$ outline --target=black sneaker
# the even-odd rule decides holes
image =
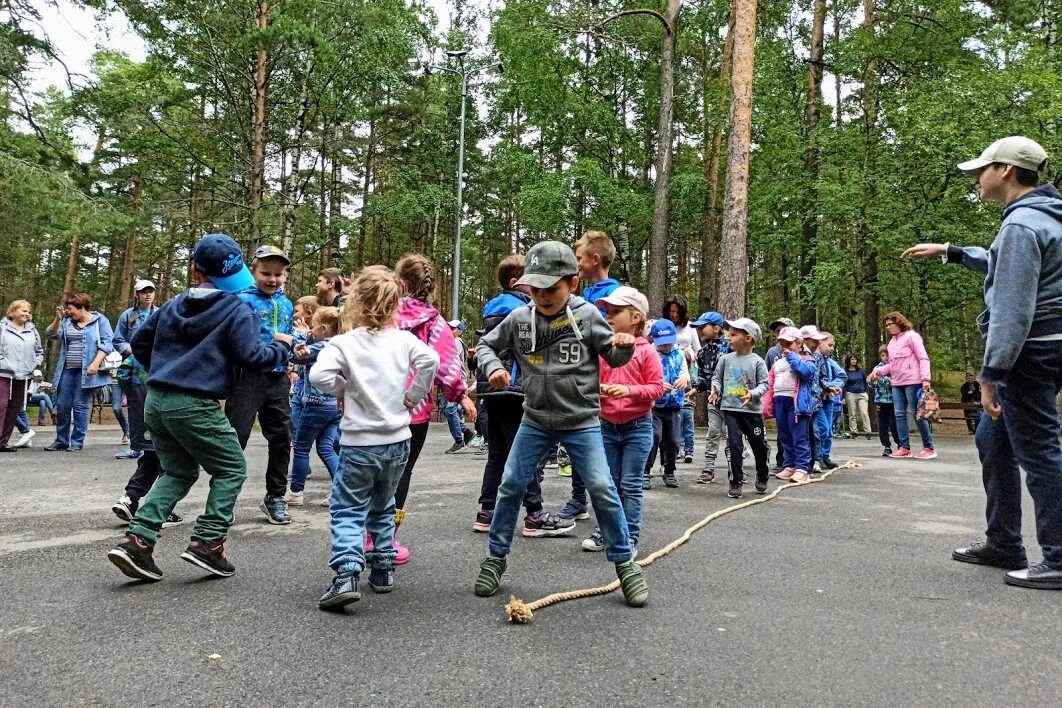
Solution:
[[[957,561],[974,564],[985,565],[1003,568],[1009,570],[1018,570],[1028,567],[1027,559],[1025,554],[1010,554],[1000,551],[984,542],[976,542],[967,547],[958,548],[953,551],[952,558]]]
[[[260,510],[265,513],[270,523],[276,525],[286,525],[291,523],[291,518],[287,511],[287,506],[283,496],[274,497],[266,496],[263,501],[259,506]]]
[[[714,481],[715,477],[714,470],[704,469],[697,480],[697,484],[710,484]]]
[[[665,474],[663,477],[664,486],[667,488],[677,488],[679,485],[676,478],[674,474]]]
[[[731,484],[729,488],[728,495],[729,498],[740,498],[742,495],[742,489],[741,485],[735,485]]]
[[[340,610],[348,605],[360,600],[359,583],[359,574],[337,574],[334,578],[330,587],[319,601],[319,608],[323,610]]]
[[[184,523],[184,518],[175,512],[171,512],[163,523],[161,528],[169,528]]]
[[[465,443],[461,442],[455,442],[452,447],[445,451],[444,454],[454,454],[465,448]]]
[[[138,501],[132,499],[127,495],[123,495],[111,508],[112,512],[121,520],[127,523],[131,522],[138,508]]]
[[[892,447],[885,447],[882,452],[881,457],[889,457],[891,456],[893,452],[891,448]]]
[[[684,457],[684,463],[687,464],[692,464],[693,462],[693,456],[692,452],[687,452]]]
[[[485,533],[489,532],[493,517],[493,511],[481,509],[476,513],[476,519],[473,525],[472,530],[479,533]]]
[[[136,534],[125,534],[118,545],[107,554],[108,560],[127,576],[139,580],[154,582],[162,579],[162,572],[155,563],[152,556],[153,546]]]
[[[1037,589],[1062,590],[1062,569],[1053,569],[1044,562],[1025,569],[1013,570],[1005,574],[1004,579],[1006,584],[1014,586]]]
[[[529,515],[525,516],[522,535],[526,537],[557,537],[570,535],[576,525],[574,518],[562,518],[545,512],[541,512],[536,516]]]
[[[232,576],[235,572],[235,568],[228,560],[224,545],[224,538],[212,544],[196,537],[192,537],[189,545],[180,557],[188,562],[198,566],[217,576],[224,577]]]
[[[835,469],[839,467],[838,463],[834,462],[831,458],[827,457],[823,457],[821,460],[822,467],[828,470]]]
[[[471,441],[476,437],[475,433],[471,430],[465,429],[463,433],[463,438],[464,446],[468,446]]]
[[[394,576],[392,568],[384,568],[374,567],[370,570],[369,583],[374,592],[379,594],[388,593],[392,591],[394,587]]]
[[[756,493],[761,495],[766,493],[768,485],[767,482],[761,482],[757,481],[755,484]]]

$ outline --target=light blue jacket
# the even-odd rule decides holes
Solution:
[[[100,313],[94,312],[89,322],[83,329],[84,340],[83,361],[81,380],[81,388],[96,388],[113,384],[114,379],[110,372],[99,372],[90,376],[87,371],[99,351],[108,354],[114,351],[113,340],[113,331],[108,319]],[[64,317],[59,324],[58,330],[54,331],[49,328],[46,332],[49,339],[60,341],[60,353],[53,378],[53,388],[58,391],[59,381],[63,373],[67,347],[67,334],[73,326],[70,317]]]

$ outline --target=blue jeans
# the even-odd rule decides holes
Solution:
[[[923,387],[918,384],[898,386],[892,386],[894,410],[900,447],[911,450],[908,417],[909,413],[915,415],[918,405],[918,393]],[[933,446],[932,435],[928,421],[916,420],[916,424],[922,440],[923,447],[932,450]]]
[[[489,552],[492,557],[505,557],[509,552],[521,503],[531,476],[537,474],[537,465],[552,443],[559,442],[565,447],[574,469],[578,469],[585,484],[604,540],[607,559],[615,563],[625,562],[631,559],[631,546],[622,505],[605,456],[600,426],[574,430],[549,430],[541,428],[525,419],[518,431],[507,460],[495,507],[495,511],[488,538]]]
[[[395,492],[409,456],[410,442],[407,440],[395,443],[369,446],[343,446],[336,475],[333,479],[332,495],[330,507],[332,546],[330,565],[337,574],[360,573],[367,562],[374,567],[390,567],[396,554],[393,546],[395,527]],[[364,553],[364,536],[366,529],[371,535],[375,549],[366,557]]]
[[[30,424],[26,409],[22,409],[16,417],[15,426],[21,435],[30,432]]]
[[[291,411],[290,420],[291,436],[293,441],[299,428],[300,421],[305,405],[302,398],[298,395],[291,397]],[[336,454],[338,455],[338,449]]]
[[[27,404],[27,408],[35,404],[38,408],[38,421],[44,421],[45,412],[54,413],[54,406],[50,397],[46,394],[39,393],[30,395]]]
[[[692,454],[695,442],[695,429],[694,416],[695,410],[691,407],[685,406],[681,409],[682,423],[682,429],[683,447],[681,451]]]
[[[987,498],[986,515],[988,544],[1004,552],[1017,554],[1023,551],[1021,515],[1021,478],[1019,468],[1026,472],[1026,484],[1033,501],[1037,537],[1045,561],[1051,568],[1062,569],[1062,446],[1059,441],[1060,425],[1055,403],[1062,385],[1062,341],[1048,342],[1026,342],[1008,377],[1007,384],[997,389],[1003,413],[999,420],[994,421],[986,415],[981,416],[975,438],[982,465],[983,481]]]
[[[311,405],[304,406],[300,417],[300,421],[293,443],[292,466],[290,480],[290,489],[294,492],[303,491],[309,471],[309,455],[311,447],[316,443],[317,453],[328,471],[330,477],[334,477],[339,464],[339,458],[335,449],[335,441],[339,436],[339,425],[342,415],[334,405]]]
[[[774,402],[779,445],[782,456],[782,467],[809,471],[812,466],[809,427],[810,417],[806,415],[796,415],[793,396],[781,396],[775,395]]]
[[[643,514],[643,471],[653,443],[653,417],[651,413],[640,418],[621,424],[614,424],[602,419],[601,430],[605,454],[613,482],[617,486],[627,524],[628,534],[632,547],[639,541]]]
[[[463,418],[463,411],[460,405],[452,402],[447,401],[443,403],[441,410],[448,424],[449,431],[455,442],[459,442],[463,444],[465,428]]]
[[[821,460],[829,457],[832,450],[832,442],[833,420],[832,408],[828,408],[828,404],[824,404],[823,409],[817,411],[813,417],[811,422],[814,427],[814,433],[817,442],[815,450],[816,459]]]
[[[123,436],[128,436],[129,432],[128,423],[124,414],[122,406],[123,393],[121,385],[118,383],[111,384],[112,408],[113,413],[123,432]]]
[[[57,432],[55,442],[64,447],[79,449],[83,447],[88,430],[92,399],[95,389],[81,387],[81,369],[64,369],[58,383],[56,398],[56,424]]]

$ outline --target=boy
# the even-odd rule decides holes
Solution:
[[[799,329],[806,350],[814,361],[819,373],[814,379],[811,388],[815,408],[809,427],[809,441],[811,449],[812,469],[807,472],[812,473],[821,473],[821,466],[818,461],[819,442],[817,432],[819,421],[824,415],[822,408],[822,395],[828,372],[824,370],[825,363],[823,357],[817,351],[821,341],[825,339],[824,335],[820,333],[815,325],[805,325]]]
[[[339,268],[329,267],[320,271],[316,283],[316,296],[320,306],[340,307],[343,302],[343,293],[344,281],[342,272]]]
[[[764,360],[752,350],[762,334],[758,324],[749,318],[739,318],[726,323],[729,328],[731,351],[720,358],[713,377],[709,404],[720,402],[728,433],[730,472],[728,498],[741,498],[744,477],[742,467],[743,437],[747,439],[754,455],[757,476],[755,486],[757,494],[764,494],[767,488],[769,451],[764,434],[761,398],[768,390],[768,372]]]
[[[709,311],[702,314],[690,324],[697,330],[701,345],[697,355],[697,375],[694,381],[694,389],[701,393],[708,393],[711,389],[711,383],[720,355],[729,352],[729,343],[723,335],[724,318],[719,312]],[[705,452],[705,465],[697,481],[698,484],[708,484],[714,481],[714,470],[724,427],[724,421],[719,405],[707,405],[708,431]],[[723,450],[725,455],[729,455],[729,446]]]
[[[679,450],[682,443],[682,422],[681,411],[684,400],[684,391],[689,387],[690,375],[684,354],[677,346],[677,331],[673,322],[664,318],[653,322],[649,337],[656,349],[663,369],[664,393],[656,402],[653,408],[653,445],[646,461],[643,479],[643,490],[651,490],[651,471],[659,450],[661,461],[663,482],[666,488],[677,488],[678,484],[674,474]]]
[[[291,432],[290,381],[287,374],[287,362],[283,361],[271,371],[242,371],[232,394],[226,401],[225,413],[238,435],[241,447],[245,450],[256,418],[268,443],[268,457],[266,473],[266,494],[259,507],[266,515],[271,524],[285,525],[291,522],[285,503],[291,450]],[[290,260],[279,248],[267,245],[256,249],[251,265],[254,283],[237,294],[252,310],[259,320],[259,338],[264,343],[270,343],[278,333],[293,337],[293,304],[282,292]]]
[[[822,381],[822,414],[815,417],[816,431],[819,441],[817,452],[821,468],[834,469],[839,466],[830,457],[832,450],[834,421],[840,411],[840,402],[847,375],[832,356],[835,348],[835,339],[831,333],[821,332],[822,339],[816,352],[820,357],[820,372],[825,371]]]
[[[605,544],[607,558],[615,564],[625,598],[629,606],[644,606],[649,590],[640,566],[633,562],[625,515],[604,454],[599,417],[599,355],[614,367],[627,363],[633,357],[636,338],[630,335],[613,333],[595,306],[571,294],[579,283],[577,261],[571,248],[559,242],[547,241],[536,244],[527,254],[525,272],[516,284],[530,286],[533,305],[516,309],[482,339],[477,349],[478,361],[493,388],[504,391],[513,381],[498,354],[510,350],[521,373],[524,395],[524,416],[507,460],[489,533],[489,556],[483,560],[475,585],[475,594],[488,597],[498,591],[505,568],[520,504],[540,458],[552,442],[561,442],[583,476]]]
[[[490,528],[505,465],[522,420],[524,398],[520,371],[512,351],[504,348],[498,355],[504,369],[510,373],[510,385],[502,390],[491,388],[484,366],[477,364],[476,400],[482,400],[490,422],[487,428],[487,460],[484,470],[479,507],[472,531],[486,533]],[[486,304],[483,311],[483,335],[490,333],[514,311],[527,305],[532,298],[523,291],[526,286],[517,287],[517,283],[524,273],[524,255],[516,254],[503,258],[498,267],[498,283],[504,290]],[[529,480],[523,499],[526,512],[522,534],[527,537],[565,536],[570,534],[576,525],[574,519],[561,519],[544,511],[539,475],[535,473]]]
[[[162,573],[151,556],[160,530],[178,502],[186,496],[197,479],[200,465],[211,477],[204,515],[197,518],[189,546],[180,557],[218,576],[229,577],[236,571],[229,561],[223,544],[233,520],[233,508],[246,476],[246,463],[235,431],[220,410],[217,399],[229,397],[233,387],[233,369],[239,365],[250,371],[274,368],[286,361],[290,354],[292,337],[278,333],[270,344],[260,342],[256,318],[234,293],[253,284],[238,245],[223,233],[204,236],[193,250],[190,273],[194,286],[162,307],[142,324],[131,341],[133,354],[149,371],[144,417],[164,472],[142,502],[120,544],[108,554],[108,559],[129,577],[149,581],[161,581]]]
[[[965,404],[975,404],[980,405],[981,397],[981,391],[980,386],[972,372],[965,373],[965,382],[960,388],[960,401]],[[968,408],[964,410],[964,416],[968,430],[968,435],[974,435],[981,415],[980,410]]]

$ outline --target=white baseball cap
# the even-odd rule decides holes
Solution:
[[[33,377],[43,377],[43,372],[39,369],[35,369],[33,372]]]
[[[152,289],[156,289],[155,284],[151,280],[145,279],[137,279],[134,284],[134,292],[139,292],[148,288]]]
[[[996,141],[986,148],[978,158],[957,164],[957,168],[964,172],[975,172],[993,163],[1001,163],[1016,166],[1036,172],[1041,170],[1048,158],[1046,151],[1036,142],[1024,136],[1009,136]]]

